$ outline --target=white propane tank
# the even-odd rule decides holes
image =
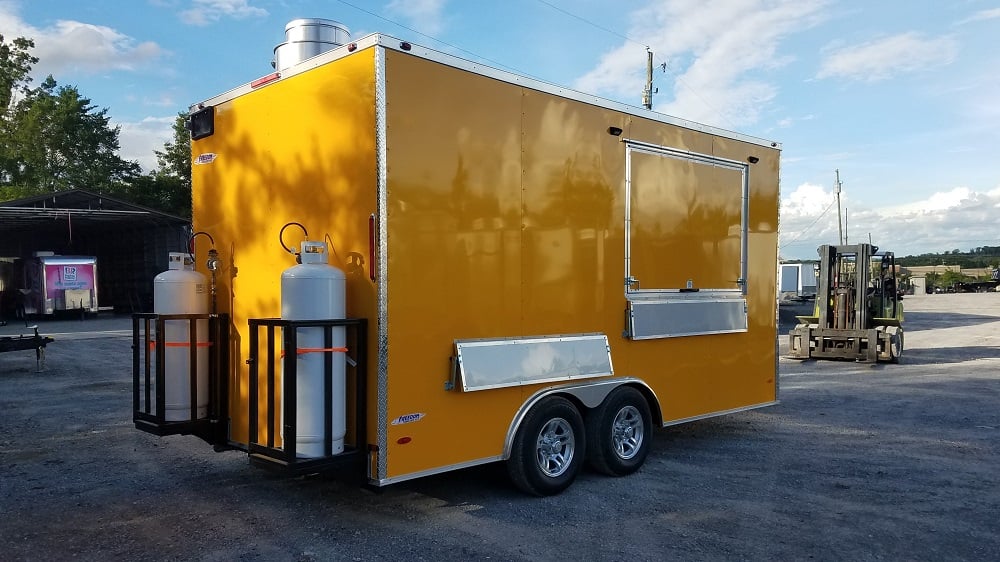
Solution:
[[[298,328],[297,335],[298,350],[284,350],[297,355],[296,416],[296,457],[313,458],[324,456],[324,355],[332,353],[332,415],[330,440],[332,454],[343,453],[346,430],[346,357],[344,352],[325,350],[324,327]],[[346,280],[343,272],[327,263],[327,248],[325,242],[303,241],[301,245],[301,264],[286,269],[281,275],[281,319],[286,320],[317,320],[342,319],[346,317]],[[347,345],[345,327],[333,327],[332,332],[332,349],[343,348]]]
[[[180,314],[209,314],[205,276],[194,270],[193,259],[186,253],[170,252],[168,258],[168,270],[154,277],[154,312],[161,315]],[[191,421],[190,372],[190,322],[186,320],[165,320],[164,333],[156,335],[165,345],[164,369],[165,421]],[[196,320],[197,344],[196,348],[198,419],[206,417],[208,404],[208,320]]]

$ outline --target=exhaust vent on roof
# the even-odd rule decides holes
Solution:
[[[274,56],[271,65],[279,72],[307,59],[342,45],[350,40],[350,31],[344,24],[332,20],[316,18],[294,19],[285,26],[285,41],[274,48]]]

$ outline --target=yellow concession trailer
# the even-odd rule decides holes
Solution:
[[[221,446],[245,448],[254,464],[297,474],[347,466],[375,487],[490,462],[506,461],[514,484],[530,494],[553,494],[568,487],[584,464],[611,475],[631,474],[645,461],[654,428],[776,404],[777,397],[776,288],[780,150],[778,144],[609,101],[450,56],[381,34],[373,33],[191,107],[194,230],[208,234],[219,258],[204,267],[202,247],[195,254],[198,271],[212,280],[210,407],[182,422],[159,419],[146,385],[163,355],[136,361],[136,425],[156,433],[196,433]],[[296,265],[288,247],[297,237],[326,242],[330,264],[343,272],[347,319],[300,321],[282,317],[282,272]],[[320,398],[320,425],[335,432],[339,417],[347,421],[343,446],[323,444],[315,455],[296,454],[290,435],[302,436],[303,396],[329,396],[330,386],[346,386],[345,400]],[[302,377],[303,352],[329,358],[320,378]],[[325,344],[286,354],[307,329],[326,331]],[[330,375],[330,363],[346,362],[346,375]],[[146,320],[145,332],[155,333],[162,316]]]

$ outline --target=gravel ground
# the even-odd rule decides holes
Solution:
[[[40,332],[56,336],[40,373],[32,351],[0,354],[0,541],[3,560],[669,560],[997,560],[1000,545],[1000,294],[908,296],[904,357],[901,365],[780,360],[781,405],[656,431],[648,463],[635,475],[616,479],[585,472],[569,490],[556,497],[530,498],[515,491],[498,464],[403,483],[378,492],[323,477],[285,479],[251,467],[241,451],[217,452],[194,436],[159,438],[134,429],[131,420],[130,344],[127,318],[40,323]],[[795,309],[782,307],[782,335],[790,328]],[[23,326],[7,325],[0,335],[23,332]]]

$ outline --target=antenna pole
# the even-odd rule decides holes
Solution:
[[[653,57],[653,53],[647,46],[647,59],[646,82],[643,92],[643,98],[642,102],[645,109],[650,110],[652,109],[652,79]]]
[[[841,210],[841,190],[842,186],[839,175],[839,169],[835,170],[836,174],[835,193],[837,201],[838,213],[838,222],[839,244],[843,245],[844,243],[843,220]]]

